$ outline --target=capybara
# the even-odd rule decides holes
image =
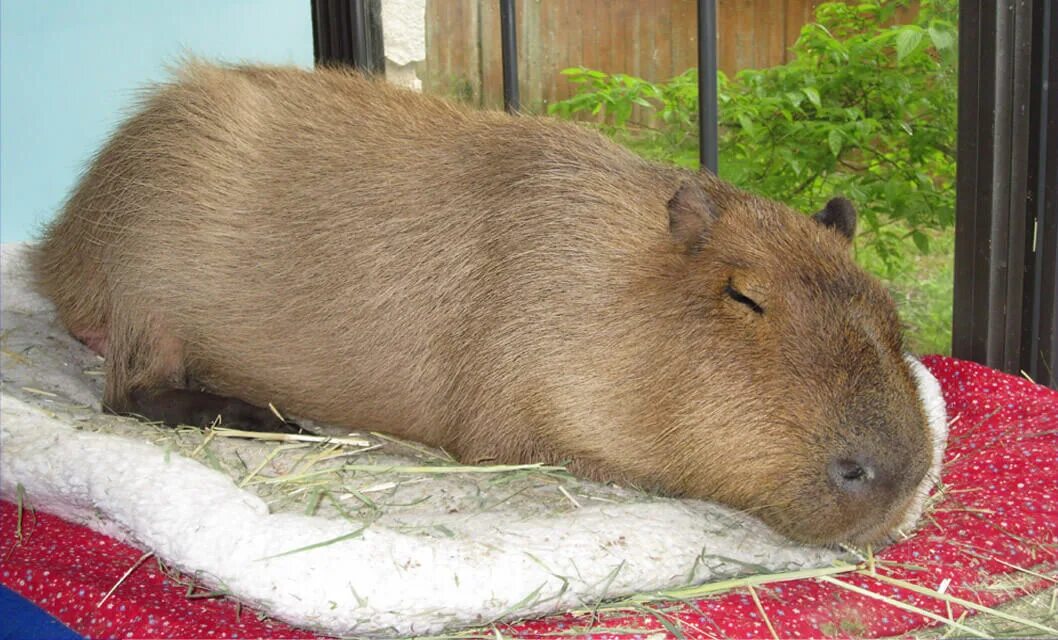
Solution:
[[[219,414],[224,424],[284,428],[268,409],[337,426],[387,432],[445,448],[466,462],[568,462],[573,472],[677,495],[714,500],[747,510],[795,540],[817,543],[879,541],[895,527],[930,463],[932,445],[890,296],[849,257],[856,215],[849,201],[833,198],[812,217],[740,190],[710,174],[650,163],[579,124],[470,108],[388,85],[348,70],[214,65],[192,60],[145,93],[140,107],[98,154],[33,256],[35,277],[70,331],[106,355],[105,409],[170,422],[207,424]]]

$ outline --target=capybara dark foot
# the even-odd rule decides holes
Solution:
[[[216,425],[253,431],[266,432],[303,433],[296,423],[281,419],[269,409],[256,406],[235,398],[221,396],[207,392],[182,389],[167,389],[159,391],[135,391],[130,394],[127,411],[114,412],[105,407],[108,412],[138,416],[153,422],[160,422],[169,426],[186,425],[204,428]]]

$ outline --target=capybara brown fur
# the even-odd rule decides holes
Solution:
[[[930,463],[931,439],[914,381],[905,363],[898,319],[888,293],[849,258],[856,217],[848,201],[833,199],[812,217],[740,190],[711,175],[647,162],[581,125],[473,109],[387,85],[346,70],[220,66],[189,60],[169,82],[154,87],[97,156],[33,256],[35,276],[70,331],[106,353],[105,408],[176,422],[188,411],[234,413],[225,422],[254,421],[253,409],[271,404],[286,414],[344,427],[381,431],[443,447],[466,462],[568,462],[574,472],[678,495],[714,500],[754,513],[782,533],[803,542],[878,541],[897,524]]]

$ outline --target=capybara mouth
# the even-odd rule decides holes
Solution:
[[[892,482],[879,481],[881,474],[865,465],[846,463],[831,466],[828,472],[829,482],[822,486],[809,484],[796,496],[784,505],[758,511],[758,515],[773,528],[795,541],[807,544],[826,545],[850,544],[855,546],[884,544],[892,541],[901,533],[898,529],[917,505],[916,498],[921,491],[928,470],[903,474]],[[837,476],[846,484],[835,486],[833,475]],[[913,462],[907,466],[913,467],[919,466]]]
[[[874,524],[868,524],[854,529],[843,536],[843,542],[856,546],[875,545],[886,545],[897,540],[902,533],[898,528],[905,517],[914,500],[913,496],[909,496],[896,507],[891,508],[885,513],[884,517]]]
[[[858,518],[850,524],[839,527],[828,527],[824,530],[815,527],[809,528],[793,524],[787,521],[777,523],[767,522],[778,531],[795,541],[806,544],[827,546],[848,544],[853,546],[876,545],[886,544],[894,540],[898,534],[896,528],[911,501],[910,498],[902,502],[901,507],[886,509],[881,518]],[[833,519],[817,515],[817,521],[848,520],[840,517]]]

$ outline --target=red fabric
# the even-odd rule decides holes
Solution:
[[[1058,393],[975,364],[942,357],[928,357],[924,361],[941,383],[953,425],[943,475],[948,492],[928,525],[910,539],[887,548],[878,558],[921,568],[886,568],[887,574],[934,589],[950,578],[948,593],[987,605],[995,605],[1016,594],[979,588],[1013,570],[1008,564],[1026,567],[1058,566]],[[270,620],[260,621],[255,613],[222,599],[186,599],[186,589],[162,574],[153,558],[142,563],[99,608],[98,602],[143,553],[87,529],[42,513],[24,515],[22,543],[14,544],[16,507],[4,502],[0,536],[3,547],[0,582],[33,601],[78,632],[92,637],[270,637],[311,638],[315,635]],[[565,615],[500,627],[504,635],[529,638],[590,627],[597,638],[627,638],[643,632],[671,633],[675,627],[688,637],[771,637],[748,591],[741,591],[693,603],[649,606],[654,610],[601,614],[595,618]],[[817,580],[803,580],[756,588],[764,610],[780,637],[817,637],[821,635],[886,636],[902,634],[932,623],[927,619]],[[946,603],[860,576],[839,578],[947,617]],[[957,619],[962,608],[951,608]]]

